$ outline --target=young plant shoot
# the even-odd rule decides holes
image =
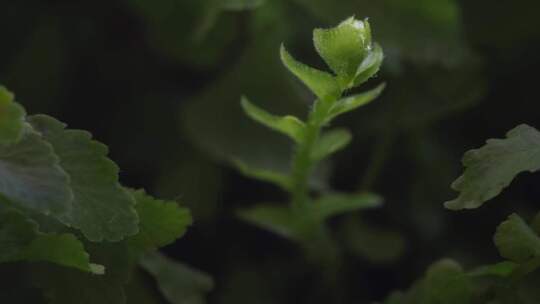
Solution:
[[[290,202],[287,206],[276,204],[260,204],[250,209],[239,211],[240,217],[247,221],[291,239],[303,242],[318,232],[326,218],[342,213],[379,206],[382,200],[376,195],[368,193],[347,194],[331,192],[315,197],[310,195],[309,179],[316,165],[331,155],[347,146],[351,139],[351,134],[348,130],[340,128],[325,130],[336,117],[366,105],[380,95],[386,85],[382,84],[366,92],[348,95],[349,90],[360,86],[377,73],[383,60],[383,50],[377,43],[372,41],[371,29],[368,20],[358,20],[351,16],[336,27],[325,29],[320,28],[313,31],[313,41],[316,51],[328,66],[332,72],[322,71],[309,66],[295,59],[282,44],[280,51],[281,59],[286,68],[304,84],[313,94],[315,98],[305,121],[290,115],[281,117],[269,113],[250,102],[246,96],[242,98],[241,104],[246,114],[255,121],[290,138],[295,144],[289,173],[285,175],[270,171],[252,169],[242,163],[237,162],[239,168],[246,175],[276,184],[290,194]]]

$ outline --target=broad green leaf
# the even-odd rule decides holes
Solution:
[[[531,258],[540,256],[540,238],[525,222],[522,218],[515,214],[511,214],[508,219],[500,224],[494,236],[494,241],[502,257],[518,263],[525,262]]]
[[[480,276],[489,276],[508,277],[519,265],[515,263],[510,261],[506,261],[495,264],[482,266],[475,269],[469,272],[468,275],[473,277]]]
[[[520,125],[508,132],[505,139],[492,139],[488,140],[486,145],[478,149],[468,151],[463,158],[463,163],[466,168],[464,173],[452,185],[453,189],[460,192],[458,198],[445,203],[446,208],[454,210],[463,209],[471,209],[479,207],[485,202],[498,195],[504,188],[508,186],[516,175],[525,171],[534,172],[540,169],[540,133],[534,128],[524,124]]]
[[[242,97],[241,105],[246,114],[251,118],[256,121],[272,129],[287,135],[297,142],[301,141],[304,133],[305,125],[302,121],[295,117],[290,115],[281,117],[279,116],[273,115],[258,107],[249,102],[249,101],[246,97]]]
[[[367,56],[359,66],[355,76],[353,86],[357,86],[365,82],[372,77],[377,74],[380,68],[383,61],[384,57],[383,51],[380,45],[374,42],[372,49]]]
[[[213,289],[214,285],[212,278],[200,271],[194,269],[186,265],[166,257],[158,253],[153,253],[145,256],[141,259],[140,264],[144,269],[154,276],[157,282],[159,290],[168,301],[173,304],[202,304],[206,303],[205,298],[207,293]]]
[[[281,173],[268,170],[249,167],[248,165],[243,162],[239,160],[233,160],[233,163],[242,174],[249,177],[272,183],[278,186],[287,191],[291,188],[291,182],[290,177]]]
[[[107,270],[105,274],[99,276],[71,269],[49,265],[34,265],[30,270],[32,283],[37,287],[43,290],[44,296],[50,300],[46,303],[57,304],[126,304],[126,298],[124,290],[124,286],[128,281],[131,270],[133,266],[128,256],[127,248],[124,243],[119,243],[109,244],[105,243],[93,244],[87,243],[86,245],[89,253],[97,262],[104,265]]]
[[[342,88],[347,88],[355,76],[358,69],[370,47],[371,41],[369,27],[367,20],[363,21],[357,20],[352,17],[340,23],[337,27],[326,29],[315,29],[313,32],[313,39],[316,50],[329,66],[338,76]]]
[[[259,7],[265,3],[265,0],[223,0],[225,1],[221,1],[222,9],[227,10],[235,11],[248,10],[254,9]]]
[[[73,235],[68,233],[60,234],[46,234],[38,231],[38,224],[17,211],[13,210],[5,210],[0,213],[0,262],[27,261],[38,261],[54,263],[59,265],[97,274],[103,274],[104,270],[103,266],[90,263],[88,254],[85,250],[83,244]]]
[[[99,242],[104,240],[111,241],[118,241],[128,236],[134,235],[138,230],[138,218],[134,206],[134,200],[120,185],[118,181],[118,167],[114,162],[107,158],[108,149],[105,145],[93,140],[88,132],[77,130],[67,130],[64,124],[51,117],[44,115],[37,115],[29,118],[29,122],[40,132],[45,139],[53,145],[55,151],[60,158],[61,167],[71,176],[71,185],[74,194],[73,209],[59,220],[81,230],[89,240]]]
[[[72,206],[73,194],[70,188],[70,179],[66,172],[60,167],[59,159],[53,150],[52,146],[30,127],[25,127],[23,138],[15,144],[7,146],[0,146],[0,193],[11,201],[28,209],[58,218],[71,211]]]
[[[384,83],[371,90],[363,93],[357,94],[343,98],[337,101],[332,107],[330,111],[329,115],[327,119],[328,122],[339,115],[356,109],[367,104],[377,98],[381,94],[385,87]]]
[[[431,265],[428,269],[424,277],[413,285],[409,291],[405,293],[398,293],[389,299],[384,303],[391,304],[458,304],[473,304],[473,288],[471,278],[466,275],[459,264],[452,260],[447,259],[443,259]]]
[[[338,97],[340,93],[340,88],[334,77],[330,74],[308,66],[294,59],[287,51],[282,44],[280,51],[282,61],[289,71],[297,77],[320,99],[324,101]]]
[[[377,195],[369,193],[346,194],[344,193],[334,193],[332,194],[327,194],[316,200],[310,208],[311,210],[311,215],[315,218],[321,220],[340,214],[365,209],[378,207],[382,205],[382,198]]]
[[[189,210],[185,208],[181,208],[176,202],[169,202],[156,199],[148,195],[142,190],[131,192],[136,202],[136,209],[139,216],[139,233],[129,239],[131,244],[142,250],[155,249],[172,243],[184,234],[188,226],[192,224],[191,216]]]
[[[14,101],[14,95],[4,87],[0,85],[0,145],[7,145],[12,144],[20,140],[23,134],[25,111],[23,107]]]
[[[423,293],[419,298],[417,303],[434,304],[454,304],[458,303],[463,304],[467,304],[472,303],[472,284],[463,271],[460,265],[453,261],[448,259],[444,259],[430,266],[426,274],[426,276],[422,285]]]
[[[253,207],[240,210],[237,213],[238,217],[245,221],[261,228],[272,232],[283,237],[290,239],[298,239],[300,234],[301,224],[302,219],[296,216],[287,205],[281,205],[274,203],[265,203],[263,204],[259,204]]]
[[[344,148],[348,145],[352,138],[350,131],[343,129],[334,129],[326,132],[322,134],[314,147],[312,151],[311,158],[317,162],[338,151]]]

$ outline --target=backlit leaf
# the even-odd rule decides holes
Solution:
[[[356,109],[362,106],[367,104],[377,98],[381,94],[385,87],[384,83],[373,89],[368,91],[343,98],[337,101],[332,107],[327,121],[330,121],[337,116],[342,114]]]
[[[291,182],[290,177],[281,173],[265,169],[254,168],[249,166],[243,162],[239,160],[233,160],[234,164],[241,173],[246,176],[275,184],[285,190],[291,189]]]
[[[344,129],[336,129],[325,132],[321,135],[315,146],[312,151],[312,155],[311,156],[314,161],[319,161],[336,152],[344,148],[348,145],[352,138],[351,134],[348,130]]]
[[[452,210],[477,208],[487,201],[498,195],[503,189],[509,185],[516,175],[526,171],[533,172],[540,169],[540,132],[534,128],[524,124],[520,125],[508,132],[505,139],[492,139],[488,140],[486,145],[478,149],[468,151],[463,158],[463,163],[466,168],[464,173],[452,185],[453,189],[460,192],[458,198],[445,203],[446,207]]]
[[[340,23],[337,27],[326,29],[315,29],[313,32],[313,39],[316,50],[329,66],[336,74],[341,83],[342,87],[346,88],[354,77],[358,68],[369,49],[371,43],[369,35],[365,33],[369,31],[369,26],[366,26],[367,21],[360,21],[352,17]]]
[[[365,209],[373,208],[381,206],[383,201],[381,197],[377,195],[369,193],[345,194],[347,193],[334,193],[330,194],[327,194],[316,200],[311,208],[313,217],[322,220],[340,214]]]
[[[287,51],[283,45],[281,47],[281,59],[283,63],[289,70],[293,74],[301,80],[319,99],[324,100],[336,98],[340,93],[340,89],[338,83],[331,74],[316,69],[308,66],[294,59]]]
[[[302,141],[305,125],[305,124],[297,118],[289,115],[281,117],[279,116],[273,115],[258,107],[249,102],[249,100],[245,97],[243,97],[241,103],[243,109],[248,116],[254,120],[274,130],[278,131],[287,135],[297,142]]]

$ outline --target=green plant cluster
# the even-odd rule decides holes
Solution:
[[[36,298],[44,298],[49,303],[139,303],[137,299],[127,299],[125,290],[135,283],[139,269],[145,269],[156,276],[158,282],[163,271],[159,268],[178,267],[189,273],[195,273],[183,266],[174,264],[156,253],[157,249],[173,242],[183,235],[192,221],[190,211],[174,202],[159,200],[150,196],[143,190],[133,190],[120,185],[118,179],[119,167],[107,157],[108,150],[106,146],[96,141],[85,131],[68,129],[65,124],[47,115],[27,115],[25,109],[14,100],[14,95],[4,88],[0,88],[0,262],[19,262],[25,265],[13,280],[20,278],[22,288],[38,290]],[[213,284],[203,277],[203,286]],[[33,298],[32,303],[40,303]]]
[[[539,290],[540,278],[537,271],[540,267],[540,212],[528,222],[514,212],[497,227],[493,240],[503,260],[495,264],[483,265],[466,271],[456,261],[445,259],[435,263],[426,271],[425,277],[420,280],[407,292],[395,292],[384,303],[389,304],[430,303],[453,303],[476,304],[488,303],[499,304],[531,304],[540,302],[540,294]],[[504,139],[491,139],[481,148],[468,151],[464,156],[463,163],[466,168],[464,173],[452,184],[452,188],[460,192],[456,199],[444,203],[447,208],[452,210],[475,209],[499,194],[520,173],[528,171],[533,172],[540,170],[540,133],[536,128],[522,124],[509,131]]]
[[[158,248],[171,244],[183,235],[192,221],[190,212],[176,202],[155,199],[144,191],[127,188],[119,183],[119,167],[107,157],[107,147],[93,139],[89,132],[68,129],[64,123],[45,115],[29,115],[8,90],[0,86],[0,262],[13,266],[13,292],[24,303],[109,303],[204,303],[206,294],[213,288],[213,281],[208,275],[156,252]],[[305,118],[289,115],[281,116],[270,113],[243,97],[240,105],[248,117],[270,129],[287,136],[293,147],[284,171],[256,167],[239,158],[232,158],[232,162],[244,175],[276,185],[289,195],[289,202],[266,201],[238,210],[237,214],[242,220],[298,243],[310,257],[336,271],[342,270],[326,258],[338,245],[332,238],[327,224],[331,217],[382,206],[382,197],[366,191],[340,192],[318,182],[317,170],[321,169],[330,156],[346,147],[352,140],[351,132],[343,128],[330,128],[335,118],[368,104],[383,92],[385,83],[366,91],[361,86],[378,73],[384,58],[382,47],[373,40],[369,21],[350,17],[333,28],[315,29],[313,35],[314,48],[332,72],[328,72],[307,65],[297,60],[282,46],[280,52],[281,61],[290,72],[312,92],[314,99]],[[540,213],[529,220],[513,213],[497,227],[492,239],[502,259],[495,263],[473,267],[464,267],[454,259],[444,258],[431,265],[422,277],[407,290],[391,293],[382,304],[532,304],[540,302],[540,278],[537,270],[540,266]],[[520,125],[507,133],[506,138],[489,140],[483,147],[467,152],[462,160],[466,170],[451,186],[460,193],[457,198],[444,204],[448,210],[466,210],[478,208],[498,195],[522,172],[534,172],[540,170],[540,131],[527,125]],[[209,15],[203,19],[198,35],[204,36],[217,14],[227,10],[238,10],[260,6],[265,1],[212,1]],[[160,21],[160,11],[148,12],[144,7],[147,1],[133,1],[133,6],[147,13],[150,20]],[[367,251],[381,240],[378,233],[361,246]],[[324,7],[314,6],[314,14],[324,14]],[[167,26],[167,22],[154,22],[154,27]],[[384,259],[383,253],[377,252],[375,258]],[[330,256],[336,261],[340,258],[333,252]],[[308,6],[305,1],[297,0],[298,4]],[[149,275],[155,284],[147,284]],[[156,286],[156,290],[148,289],[148,285]],[[368,177],[365,189],[371,183]],[[402,3],[405,9],[413,9]]]

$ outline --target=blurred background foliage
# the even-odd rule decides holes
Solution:
[[[467,266],[498,261],[491,237],[497,224],[514,210],[531,215],[540,196],[539,175],[523,175],[518,184],[480,210],[457,213],[446,212],[441,203],[454,196],[449,186],[461,171],[460,158],[465,150],[481,146],[486,138],[497,137],[521,122],[540,127],[538,72],[540,68],[540,25],[537,1],[434,0],[202,0],[42,1],[2,1],[0,8],[0,82],[17,93],[18,99],[31,113],[48,113],[68,123],[71,127],[90,130],[96,138],[110,146],[112,158],[120,165],[122,182],[133,187],[143,187],[157,196],[184,201],[193,211],[195,224],[183,239],[163,251],[171,258],[212,275],[216,284],[207,297],[207,303],[367,303],[381,299],[392,290],[406,288],[434,261],[442,256],[456,258]],[[341,265],[330,278],[324,266],[308,261],[296,244],[237,220],[234,211],[260,201],[285,200],[278,188],[240,176],[231,166],[231,159],[240,159],[254,166],[283,170],[289,165],[290,142],[244,118],[238,101],[242,93],[264,108],[279,114],[292,113],[302,117],[313,96],[280,65],[278,51],[282,41],[297,58],[316,67],[324,67],[311,45],[312,28],[330,26],[351,15],[370,18],[375,38],[383,46],[386,58],[381,72],[365,86],[370,87],[385,80],[389,85],[380,99],[364,108],[340,119],[334,124],[350,128],[354,134],[353,144],[320,168],[313,182],[319,187],[332,187],[343,191],[371,190],[385,197],[384,208],[338,217],[330,223]],[[154,293],[141,292],[138,283],[155,289],[155,284],[140,272],[132,288],[156,303],[165,302]],[[183,282],[207,291],[209,283]],[[190,303],[204,303],[203,299],[195,295]]]

